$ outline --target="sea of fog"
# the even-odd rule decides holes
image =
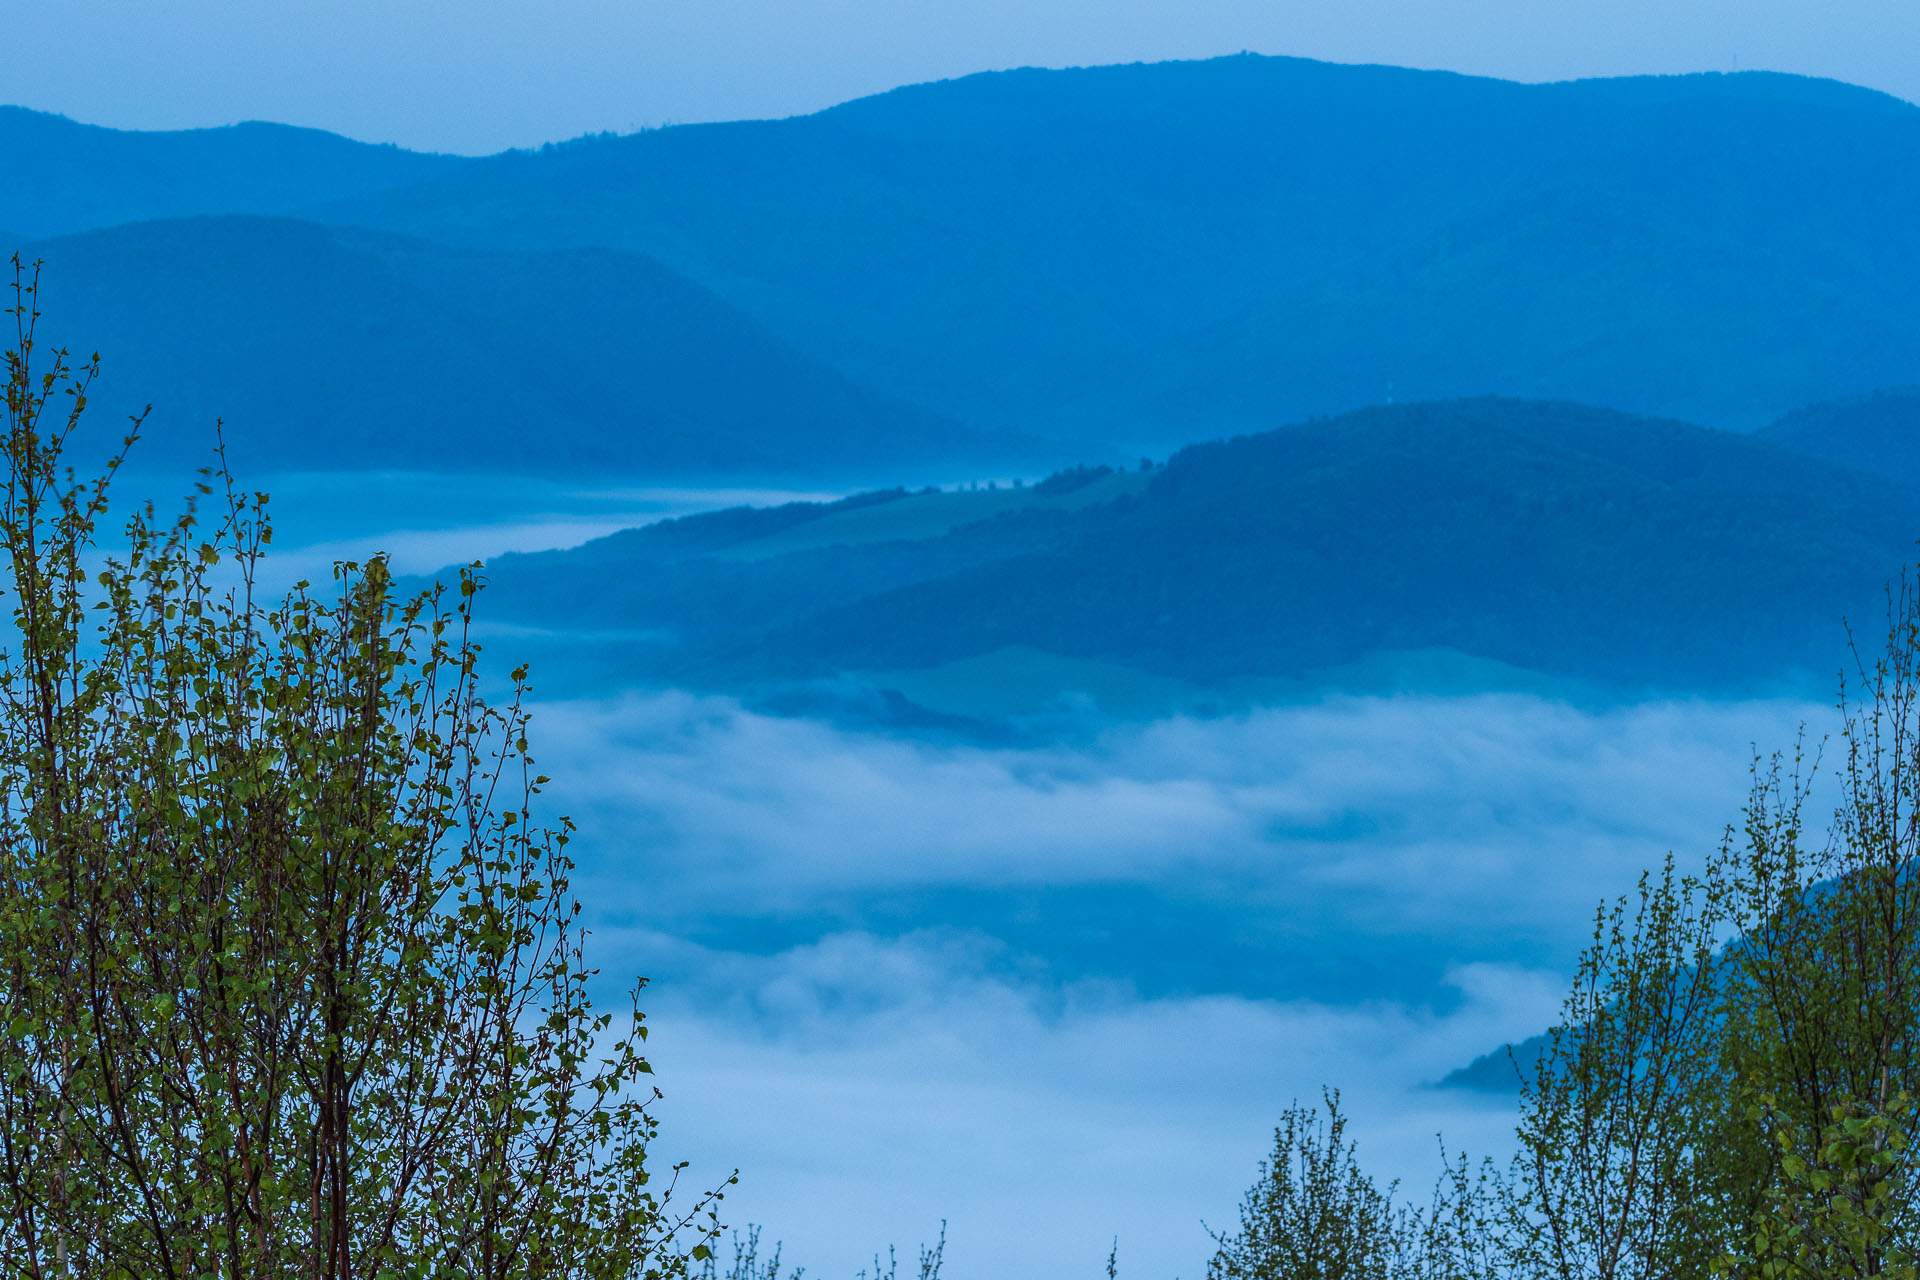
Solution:
[[[1511,1135],[1511,1099],[1433,1087],[1450,1069],[1549,1024],[1599,898],[1623,892],[1667,851],[1696,866],[1738,816],[1753,751],[1790,746],[1798,724],[1826,731],[1832,710],[1810,703],[1677,701],[1596,708],[1525,695],[1332,697],[1208,718],[1094,725],[1071,741],[998,744],[903,736],[757,712],[731,700],[672,690],[611,690],[536,707],[534,751],[556,781],[548,800],[580,824],[580,877],[604,999],[642,973],[661,1117],[660,1164],[689,1159],[683,1191],[742,1172],[722,1217],[759,1225],[809,1277],[850,1277],[893,1242],[908,1260],[947,1223],[949,1280],[1047,1280],[1100,1274],[1116,1236],[1122,1277],[1200,1277],[1210,1248],[1205,1226],[1228,1227],[1283,1107],[1339,1087],[1366,1165],[1423,1193],[1439,1170],[1439,1134],[1453,1150],[1502,1153]],[[385,546],[405,569],[560,545],[668,514],[789,495],[400,477],[358,480],[276,478],[278,574]]]

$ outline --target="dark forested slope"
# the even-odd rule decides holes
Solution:
[[[1920,108],[1843,84],[1763,73],[1524,85],[1445,74],[1245,56],[1205,62],[999,73],[906,88],[798,119],[675,128],[492,158],[408,189],[334,203],[327,216],[490,245],[624,245],[656,255],[849,373],[968,420],[1086,438],[1160,442],[1207,438],[1384,400],[1494,393],[1565,398],[1740,428],[1758,427],[1793,406],[1920,378]]]
[[[1920,484],[1920,386],[1883,390],[1803,407],[1788,414],[1757,433],[1763,440],[1838,464]]]
[[[1811,670],[1822,683],[1841,658],[1841,617],[1868,618],[1883,582],[1908,562],[1920,523],[1920,491],[1734,434],[1560,403],[1481,400],[1378,408],[1183,451],[1153,473],[1107,476],[1070,507],[1034,494],[979,494],[981,518],[912,526],[914,504],[951,503],[956,495],[893,494],[857,518],[820,506],[694,518],[543,556],[505,558],[493,567],[497,608],[552,625],[628,629],[632,673],[734,686],[855,671],[934,667],[1016,647],[1201,682],[1310,674],[1385,652],[1443,649],[1619,688],[1747,688]],[[796,540],[807,520],[840,530],[836,537]]]
[[[272,468],[610,471],[621,474],[874,474],[898,468],[1047,456],[1029,441],[989,437],[887,395],[858,387],[701,288],[637,254],[593,249],[525,253],[452,249],[420,241],[280,219],[233,217],[143,223],[41,243],[30,251],[45,258],[43,337],[101,351],[106,371],[93,399],[110,414],[155,404],[154,431],[139,455],[144,462],[205,455],[215,416],[225,418],[241,472]]]

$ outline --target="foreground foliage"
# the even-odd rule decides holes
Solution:
[[[1559,1027],[1522,1083],[1516,1159],[1469,1179],[1464,1163],[1449,1170],[1430,1212],[1412,1212],[1360,1173],[1332,1100],[1324,1134],[1298,1107],[1282,1119],[1273,1154],[1210,1266],[1209,1278],[1492,1276],[1548,1280],[1648,1280],[1715,1275],[1742,1280],[1829,1280],[1920,1275],[1920,905],[1920,592],[1905,581],[1888,595],[1889,640],[1871,661],[1855,653],[1854,680],[1843,684],[1834,814],[1821,837],[1807,829],[1816,766],[1801,749],[1757,760],[1743,821],[1697,876],[1680,875],[1671,858],[1627,896],[1600,907]]]
[[[1238,1229],[1214,1235],[1218,1248],[1207,1268],[1208,1280],[1435,1280],[1487,1270],[1488,1223],[1484,1220],[1485,1182],[1463,1160],[1446,1168],[1427,1207],[1416,1208],[1396,1200],[1397,1182],[1381,1187],[1359,1166],[1356,1145],[1344,1138],[1347,1121],[1335,1091],[1324,1097],[1325,1117],[1298,1103],[1283,1114],[1275,1130],[1273,1150],[1241,1204]]]
[[[0,651],[0,1186],[0,1273],[9,1276],[186,1277],[651,1277],[683,1274],[704,1251],[711,1199],[675,1215],[644,1160],[655,1130],[638,1007],[611,1016],[591,1008],[564,819],[550,829],[534,813],[543,783],[529,754],[522,670],[499,706],[479,694],[470,575],[453,592],[399,599],[383,560],[337,566],[331,583],[267,600],[257,577],[270,534],[263,495],[243,495],[219,467],[176,520],[142,506],[109,547],[100,534],[121,449],[96,480],[77,480],[62,462],[81,420],[94,367],[34,349],[34,283],[16,278],[17,343],[7,357],[6,486],[0,516],[12,626]]]

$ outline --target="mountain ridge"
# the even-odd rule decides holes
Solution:
[[[154,218],[223,213],[290,214],[310,203],[414,183],[468,162],[463,158],[408,151],[393,146],[362,143],[322,130],[257,121],[206,129],[155,131],[116,130],[18,106],[0,106],[0,152],[18,172],[34,175],[31,183],[16,183],[0,194],[0,224],[20,238],[41,239]]]
[[[1245,56],[1200,61],[989,73],[891,90],[790,119],[682,126],[479,158],[429,157],[268,125],[150,135],[119,133],[27,113],[0,114],[0,153],[33,170],[21,130],[74,139],[81,183],[16,184],[0,203],[0,225],[36,235],[74,190],[130,192],[117,211],[151,216],[184,170],[127,156],[258,147],[279,156],[196,198],[506,255],[598,251],[640,255],[716,296],[794,351],[867,391],[964,427],[1089,442],[1087,454],[1154,452],[1386,401],[1446,400],[1488,394],[1573,401],[1751,431],[1797,407],[1920,380],[1920,321],[1906,301],[1920,290],[1920,107],[1843,83],[1755,72],[1522,84],[1450,73]],[[315,147],[335,159],[307,173],[295,160]]]
[[[1920,386],[1886,388],[1797,408],[1756,433],[1759,437],[1836,464],[1897,476],[1910,482],[1920,483]]]
[[[1035,489],[969,494],[978,514],[904,536],[916,506],[954,497],[900,492],[841,522],[837,541],[794,537],[828,508],[718,514],[619,534],[576,549],[495,561],[493,608],[555,628],[651,636],[608,658],[631,678],[735,690],[790,688],[870,673],[933,672],[1014,650],[1201,687],[1302,679],[1390,654],[1457,652],[1468,660],[1635,695],[1748,690],[1823,678],[1845,646],[1841,618],[1871,616],[1882,584],[1906,566],[1920,518],[1920,488],[1834,465],[1744,435],[1562,403],[1487,399],[1382,407],[1185,449],[1151,472],[1108,473],[1075,509],[1040,503]],[[780,541],[754,523],[775,521]]]
[[[1380,401],[1492,394],[1568,399],[1752,430],[1798,404],[1920,378],[1920,333],[1900,300],[1920,285],[1920,108],[1852,86],[1759,73],[1528,85],[1439,73],[1246,56],[1190,63],[995,73],[900,89],[787,120],[687,126],[490,159],[421,186],[328,205],[323,216],[479,243],[609,243],[643,247],[850,375],[974,422],[1159,449]]]
[[[590,471],[636,475],[864,473],[876,469],[1056,452],[1054,445],[972,431],[929,411],[863,388],[796,351],[721,299],[640,255],[597,249],[528,253],[460,249],[385,233],[249,215],[144,222],[40,242],[28,252],[47,261],[38,301],[43,338],[101,350],[105,371],[91,398],[112,417],[154,403],[157,417],[141,455],[200,459],[210,447],[212,421],[225,418],[237,465],[247,469]]]

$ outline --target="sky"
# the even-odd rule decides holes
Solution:
[[[10,55],[0,75],[0,100],[119,128],[193,128],[261,118],[421,149],[477,154],[607,130],[802,113],[897,85],[1023,65],[1061,66],[1216,56],[1246,50],[1350,62],[1379,62],[1523,79],[1763,68],[1838,78],[1920,101],[1920,8],[1902,0],[541,0],[176,0],[164,5],[108,0],[4,0]]]

